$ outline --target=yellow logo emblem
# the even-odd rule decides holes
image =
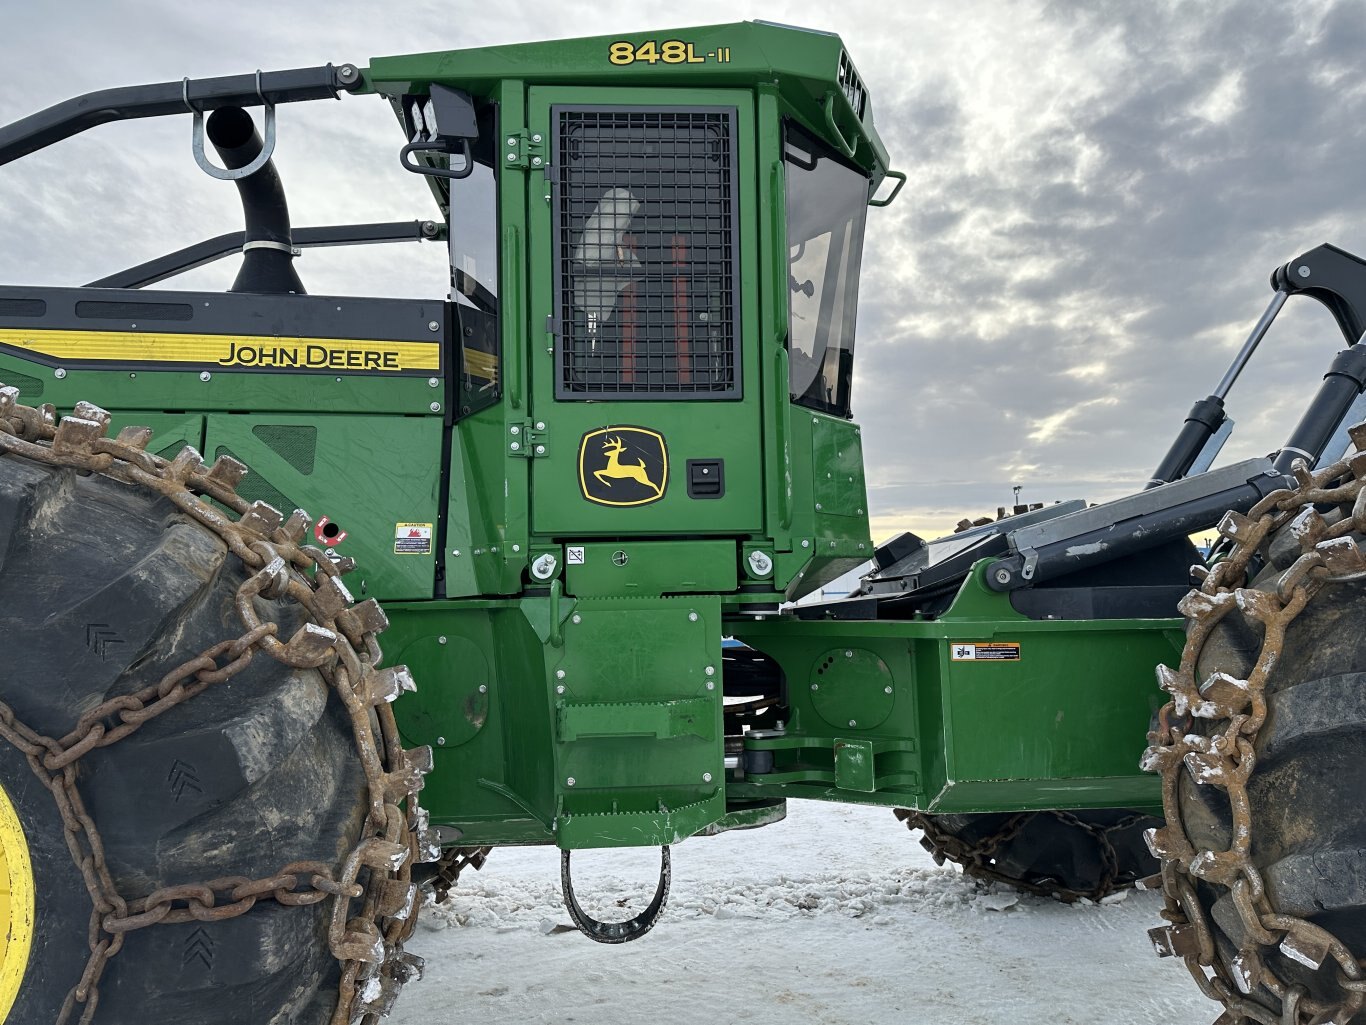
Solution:
[[[612,426],[586,433],[582,438],[579,453],[579,475],[582,494],[587,501],[610,506],[636,506],[649,504],[663,498],[668,480],[668,455],[664,436],[652,430],[629,426]]]

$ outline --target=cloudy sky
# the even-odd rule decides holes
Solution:
[[[880,133],[910,183],[893,208],[871,211],[860,310],[855,416],[864,424],[875,537],[906,529],[943,534],[962,516],[993,512],[1021,484],[1021,501],[1119,497],[1146,481],[1193,400],[1209,392],[1268,300],[1271,269],[1325,240],[1366,255],[1366,87],[1359,70],[1366,39],[1366,6],[1359,2],[1086,3],[709,0],[705,2],[530,0],[298,4],[285,0],[200,4],[154,0],[69,0],[59,6],[0,0],[1,123],[71,95],[115,85],[349,61],[387,54],[758,18],[838,31],[870,88]],[[0,281],[75,284],[241,224],[234,190],[193,166],[188,116],[107,126],[0,169]],[[355,99],[282,107],[277,157],[296,225],[432,216],[426,187],[394,165],[400,134],[384,103]],[[1292,302],[1229,403],[1239,427],[1225,457],[1260,455],[1281,443],[1341,341],[1331,318],[1317,303]],[[440,295],[446,290],[439,246],[308,252],[299,267],[311,292]],[[225,287],[235,269],[227,263],[180,279],[184,287]]]

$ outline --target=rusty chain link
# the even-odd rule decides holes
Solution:
[[[88,403],[78,403],[72,415],[58,419],[54,405],[21,406],[17,389],[0,385],[0,457],[11,454],[59,468],[96,473],[158,494],[217,535],[252,573],[238,589],[235,605],[243,633],[217,643],[139,691],[113,697],[83,714],[62,738],[45,737],[18,720],[11,708],[0,702],[0,738],[21,751],[58,806],[68,848],[92,900],[87,965],[60,1010],[56,1025],[67,1025],[80,1007],[79,1025],[90,1025],[98,1008],[100,978],[130,931],[160,924],[220,921],[248,913],[260,900],[301,907],[332,899],[327,941],[342,970],[332,1025],[372,1025],[390,1010],[402,984],[420,975],[422,960],[402,950],[416,925],[417,889],[411,878],[413,863],[434,861],[440,854],[417,795],[431,766],[431,748],[403,751],[390,702],[414,685],[406,667],[378,668],[383,654],[376,638],[389,624],[374,599],[355,603],[340,577],[355,565],[349,558],[335,562],[316,547],[303,544],[310,521],[297,509],[288,519],[264,502],[248,503],[234,491],[247,472],[245,465],[224,455],[207,468],[198,452],[187,446],[171,461],[145,451],[152,431],[134,426],[107,438],[110,414]],[[108,868],[99,831],[83,803],[78,784],[80,759],[90,751],[117,743],[154,718],[241,672],[259,652],[294,668],[315,669],[344,702],[367,783],[369,809],[359,842],[338,869],[316,861],[293,862],[266,878],[229,877],[162,888],[134,899],[120,893]],[[309,620],[291,638],[280,640],[278,624],[262,621],[255,598],[289,598],[304,608]],[[205,495],[237,515],[236,520],[201,497]]]
[[[1009,816],[998,831],[971,841],[944,828],[936,816],[904,808],[894,809],[896,817],[905,823],[908,829],[923,831],[921,844],[940,866],[947,860],[960,865],[965,875],[980,880],[1007,884],[1017,889],[1069,903],[1084,899],[1096,901],[1129,884],[1116,884],[1121,868],[1110,834],[1126,829],[1149,817],[1141,812],[1126,816],[1109,826],[1086,822],[1069,812],[1058,810],[1022,812]],[[993,866],[1003,844],[1013,839],[1038,815],[1049,816],[1090,835],[1096,843],[1104,867],[1096,886],[1086,889],[1076,889],[1052,882],[1034,882],[1003,873]]]
[[[1325,584],[1366,578],[1366,555],[1352,536],[1366,531],[1366,422],[1349,429],[1357,452],[1314,473],[1300,460],[1291,468],[1297,486],[1268,494],[1245,515],[1230,511],[1217,528],[1228,546],[1227,557],[1205,570],[1199,588],[1188,593],[1179,606],[1189,625],[1179,667],[1158,666],[1158,682],[1172,697],[1160,712],[1142,761],[1144,770],[1160,773],[1166,825],[1148,832],[1149,846],[1161,862],[1166,925],[1149,931],[1160,956],[1180,956],[1204,993],[1227,1008],[1216,1025],[1345,1025],[1366,1002],[1366,978],[1361,963],[1341,941],[1318,925],[1275,908],[1250,854],[1255,829],[1247,783],[1256,766],[1255,743],[1268,715],[1266,684],[1282,653],[1287,629]],[[1195,677],[1202,650],[1220,621],[1235,609],[1264,627],[1263,641],[1246,681],[1218,671],[1201,682]],[[1227,850],[1196,849],[1183,824],[1179,787],[1183,769],[1199,784],[1225,791],[1233,818]],[[1196,893],[1197,879],[1226,889],[1246,937],[1236,955],[1228,960],[1216,946],[1215,929]],[[1249,587],[1250,567],[1275,532],[1288,525],[1301,553],[1267,591]],[[1312,970],[1334,973],[1336,999],[1315,1000],[1304,987],[1279,978],[1264,955],[1272,947]],[[1278,1015],[1250,997],[1261,986],[1283,1004]],[[1208,722],[1207,732],[1194,733],[1196,719]],[[1342,515],[1317,510],[1337,506]]]

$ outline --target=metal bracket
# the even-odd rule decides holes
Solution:
[[[504,166],[525,169],[540,169],[548,172],[549,168],[544,137],[539,131],[534,133],[524,129],[517,129],[504,132]]]
[[[189,98],[190,78],[184,78],[182,82],[182,99],[187,109],[193,113],[192,141],[193,155],[199,167],[209,175],[219,180],[234,181],[248,177],[264,167],[271,160],[276,142],[276,124],[275,105],[266,102],[261,84],[261,70],[255,72],[256,93],[265,109],[263,145],[260,154],[248,164],[240,168],[233,169],[216,166],[207,158],[204,146],[204,111],[193,104]]]
[[[549,448],[546,438],[546,430],[543,422],[517,421],[508,424],[508,454],[531,459],[549,455]]]
[[[1033,579],[1035,571],[1039,558],[1037,551],[1032,548],[1025,548],[1020,550],[1018,554],[1023,557],[1023,562],[1020,574],[1022,579],[1028,581]]]
[[[297,257],[301,255],[301,250],[297,247],[283,243],[267,240],[253,240],[243,244],[240,250],[244,253],[254,249],[266,249],[283,252],[292,257]]]

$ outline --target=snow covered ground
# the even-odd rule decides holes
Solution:
[[[409,949],[429,959],[426,978],[406,989],[390,1025],[553,1023],[712,1025],[740,1022],[768,1025],[801,1021],[843,1025],[1208,1025],[1220,1009],[1198,992],[1181,963],[1154,957],[1145,930],[1158,923],[1159,895],[1139,892],[1108,906],[1070,906],[966,882],[955,868],[937,866],[887,810],[791,802],[788,820],[759,830],[690,840],[673,848],[674,883],[669,908],[653,932],[633,944],[598,945],[574,932],[560,901],[558,852],[550,849],[497,849],[481,873],[467,872],[448,904],[427,910]],[[575,885],[586,908],[601,918],[626,918],[642,909],[653,891],[657,851],[587,852],[575,857]]]

